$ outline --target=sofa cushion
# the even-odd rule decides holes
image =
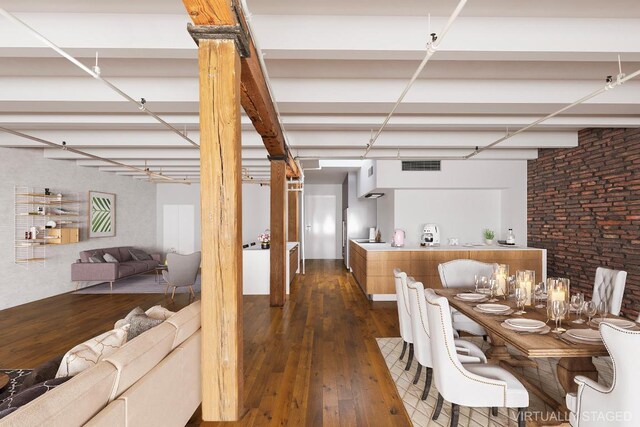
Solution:
[[[121,328],[127,324],[130,324],[131,320],[131,319],[134,315],[145,314],[145,313],[140,307],[136,307],[127,314],[124,318],[117,321],[114,325],[114,329],[116,329]]]
[[[127,335],[127,339],[131,340],[150,329],[161,324],[164,320],[154,319],[148,316],[144,313],[134,315],[129,319],[129,323],[130,327]]]
[[[105,262],[110,263],[119,263],[119,260],[114,256],[110,254],[106,253],[103,256]]]
[[[129,325],[124,325],[123,327],[106,332],[74,347],[66,353],[61,362],[55,377],[57,378],[76,375],[79,373],[96,365],[100,360],[114,352],[126,342]]]
[[[54,379],[64,355],[60,355],[39,365],[25,377],[18,391],[22,391],[36,384],[49,380]]]
[[[118,278],[121,278],[133,275],[135,274],[135,268],[127,263],[120,263],[118,266]]]
[[[89,258],[92,256],[98,256],[102,257],[104,253],[102,249],[93,249],[89,250],[79,252],[81,262],[86,263],[90,262]]]
[[[170,353],[175,336],[176,330],[174,326],[164,322],[125,344],[116,352],[103,359],[103,360],[112,364],[119,372],[117,383],[110,397],[110,401],[116,398],[146,374],[164,358]]]
[[[175,326],[177,330],[175,339],[171,348],[175,348],[185,341],[199,329],[201,324],[201,305],[200,301],[197,301],[182,309],[174,315],[167,319],[166,322]]]
[[[153,259],[151,255],[150,255],[146,252],[140,249],[131,248],[130,250],[129,248],[129,252],[132,258],[137,261],[146,261],[151,260]]]
[[[106,363],[99,363],[98,365],[79,374],[71,380],[59,386],[47,393],[46,397],[37,399],[24,406],[19,410],[7,416],[0,424],[13,427],[24,426],[38,426],[57,427],[80,426],[87,422],[107,405],[109,396],[114,386],[117,373],[113,365]]]
[[[102,255],[93,255],[89,257],[89,262],[92,263],[104,263],[106,262],[103,257]]]
[[[4,411],[10,408],[19,408],[34,400],[40,396],[69,380],[72,377],[65,377],[61,378],[57,378],[44,381],[31,386],[6,399],[0,403],[0,412]]]
[[[150,318],[162,320],[166,320],[170,317],[176,313],[165,308],[160,305],[157,305],[152,307],[145,312]]]
[[[130,254],[130,250],[134,248],[130,247],[126,246],[128,247],[119,247],[118,249],[120,256],[119,254],[119,259],[121,262],[125,262],[134,260]]]
[[[108,254],[112,256],[119,262],[123,261],[120,255],[120,251],[118,247],[114,247],[116,248],[105,248],[103,249],[104,255]],[[107,260],[106,256],[104,260]]]
[[[149,271],[149,268],[146,261],[129,261],[125,263],[123,263],[123,264],[134,268],[135,274],[138,274],[143,273]]]

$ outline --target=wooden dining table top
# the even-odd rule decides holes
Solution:
[[[525,307],[526,315],[502,315],[484,314],[473,309],[477,302],[467,302],[454,298],[455,294],[471,291],[473,289],[453,288],[451,289],[436,289],[436,293],[447,298],[450,305],[486,329],[489,334],[497,336],[530,358],[562,357],[567,358],[595,356],[608,356],[605,344],[569,343],[557,338],[559,334],[551,332],[544,335],[528,333],[520,333],[501,326],[502,322],[509,318],[523,318],[540,320],[547,323],[547,316],[546,307],[540,309],[530,306]],[[582,329],[591,328],[585,323],[579,324],[571,323],[575,315],[571,314],[571,318],[562,320],[562,327],[566,329]],[[512,298],[506,300],[502,297],[496,297],[500,300],[495,304],[503,304],[515,308],[515,302]],[[556,321],[549,321],[548,325],[553,329]],[[611,319],[618,317],[610,315]]]

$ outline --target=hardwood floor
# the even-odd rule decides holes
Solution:
[[[340,425],[409,426],[410,422],[376,343],[375,337],[399,336],[395,303],[373,303],[367,300],[340,261],[307,261],[307,274],[296,278],[285,306],[281,308],[269,307],[269,296],[244,296],[244,400],[245,412],[241,421],[227,425],[286,425],[297,426]],[[0,312],[0,329],[3,333],[0,349],[0,363],[3,368],[29,368],[66,351],[74,345],[112,327],[114,322],[137,305],[146,308],[159,303],[175,311],[187,304],[187,294],[177,295],[175,303],[159,294],[81,295],[65,294]],[[223,423],[201,423],[199,410],[192,419],[190,426],[216,426]]]

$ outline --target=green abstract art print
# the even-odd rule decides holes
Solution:
[[[115,194],[90,191],[89,194],[89,238],[100,237],[110,237],[115,236]]]

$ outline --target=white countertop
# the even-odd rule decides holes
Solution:
[[[468,246],[458,245],[454,246],[448,245],[444,245],[428,247],[416,246],[392,247],[390,243],[360,243],[354,240],[352,241],[368,251],[375,251],[379,252],[386,251],[453,251],[458,250],[463,251],[468,250],[479,251],[486,250],[542,250],[538,248],[532,248],[524,246],[506,246],[494,245]]]
[[[257,250],[264,251],[268,251],[271,249],[262,249],[260,244],[256,242],[256,245],[248,247],[243,249],[245,251],[250,251]],[[288,251],[292,249],[297,246],[298,246],[298,242],[287,242],[286,245],[286,250]]]

